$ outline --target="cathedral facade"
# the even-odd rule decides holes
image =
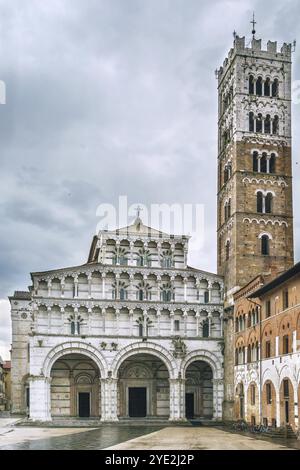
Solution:
[[[106,421],[143,418],[182,421],[188,419],[233,421],[238,418],[275,427],[291,424],[293,430],[297,430],[300,396],[299,343],[300,339],[299,266],[294,267],[291,144],[291,78],[292,44],[285,44],[279,49],[276,42],[269,41],[264,49],[254,30],[251,44],[235,34],[233,46],[217,74],[219,106],[218,121],[218,211],[217,215],[218,275],[191,268],[187,263],[188,237],[170,235],[145,226],[138,215],[133,225],[113,231],[102,231],[93,239],[87,263],[76,267],[32,273],[32,284],[27,292],[17,292],[10,298],[12,318],[12,412],[27,413],[32,420],[41,421],[70,417],[92,417]]]
[[[187,264],[188,237],[169,235],[149,228],[137,217],[133,225],[114,231],[103,231],[94,237],[87,263],[81,266],[36,273],[32,273],[32,285],[27,292],[17,292],[11,298],[13,335],[12,354],[12,400],[14,413],[28,413],[30,419],[37,421],[48,421],[54,418],[79,417],[93,417],[103,421],[116,421],[124,418],[168,419],[174,421],[183,421],[187,419],[208,419],[218,420],[222,419],[223,380],[223,279],[219,276],[191,268]]]

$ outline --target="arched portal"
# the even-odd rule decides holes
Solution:
[[[185,385],[185,410],[187,419],[193,419],[202,418],[211,419],[213,416],[213,372],[211,367],[207,362],[200,360],[196,360],[189,364],[186,370],[185,376],[186,380]]]
[[[262,412],[263,424],[266,426],[271,426],[275,428],[277,424],[276,419],[276,401],[277,399],[275,386],[271,380],[267,380],[263,385],[262,400]]]
[[[86,355],[78,353],[73,353],[60,356],[51,367],[51,386],[50,390],[51,406],[51,417],[79,417],[83,418],[96,417],[100,417],[100,373],[99,369],[94,361]]]
[[[280,389],[280,422],[281,426],[290,425],[294,428],[295,423],[294,404],[294,391],[292,382],[289,378],[285,377],[281,382]]]
[[[132,354],[120,364],[118,371],[118,416],[126,418],[147,418],[151,417],[168,418],[170,413],[169,403],[170,399],[169,378],[169,373],[166,364],[156,356],[148,353]]]

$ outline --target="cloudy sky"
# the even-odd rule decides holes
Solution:
[[[29,272],[84,263],[87,257],[90,243],[97,224],[96,210],[99,204],[110,203],[117,205],[119,195],[127,195],[129,204],[174,203],[204,204],[204,244],[191,253],[190,263],[205,270],[216,271],[216,208],[217,98],[214,71],[220,65],[232,44],[232,31],[250,38],[250,21],[253,9],[257,17],[257,38],[292,42],[297,37],[300,21],[299,1],[203,0],[0,0],[0,78],[7,84],[7,103],[0,106],[0,140],[1,144],[0,199],[1,230],[0,235],[0,355],[7,357],[10,343],[10,323],[7,296],[18,290],[26,289],[30,282]],[[300,201],[300,139],[295,132],[300,121],[300,95],[293,106],[294,152],[294,199]],[[296,203],[295,218],[296,261],[300,259],[300,209]],[[294,54],[294,80],[300,80],[300,48]]]

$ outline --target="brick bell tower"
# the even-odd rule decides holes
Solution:
[[[256,39],[254,29],[251,44],[245,46],[245,38],[234,35],[234,44],[218,73],[218,214],[217,218],[218,250],[218,273],[225,277],[225,297],[228,303],[232,304],[232,294],[259,274],[278,273],[291,267],[294,261],[293,240],[292,172],[291,165],[291,62],[292,44],[284,44],[278,52],[276,42],[268,41],[266,50],[262,50],[261,39]]]
[[[294,263],[291,146],[291,62],[292,44],[285,44],[278,50],[276,42],[268,41],[266,48],[262,48],[261,40],[255,38],[255,22],[253,17],[252,41],[247,45],[244,37],[239,37],[234,32],[234,44],[222,66],[216,73],[218,80],[218,204],[217,224],[218,250],[218,274],[223,275],[225,287],[224,338],[225,342],[224,357],[224,387],[223,420],[233,420],[234,388],[234,339],[233,316],[233,294],[259,274],[270,274],[274,275],[291,267]]]

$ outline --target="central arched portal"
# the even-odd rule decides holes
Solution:
[[[162,360],[151,354],[142,353],[133,355],[123,361],[120,366],[118,372],[118,416],[126,418],[168,418],[170,409],[169,404],[170,400],[169,377],[168,369]]]
[[[185,397],[185,411],[187,419],[195,419],[202,418],[211,419],[213,416],[213,372],[211,367],[207,362],[200,360],[196,360],[189,365],[186,370]]]
[[[96,417],[100,417],[100,373],[98,368],[94,361],[88,357],[82,354],[73,353],[64,355],[55,361],[51,369],[51,417],[79,417],[83,418]]]

